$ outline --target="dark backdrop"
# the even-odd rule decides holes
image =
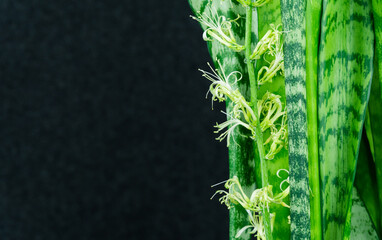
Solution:
[[[209,81],[201,78],[198,67],[207,68],[208,54],[199,25],[188,17],[191,13],[186,0],[160,1],[64,0],[2,0],[0,4],[0,213],[0,240],[111,239],[228,239],[227,210],[215,200],[208,200],[214,191],[209,186],[228,177],[227,151],[224,143],[215,142],[212,125],[224,117],[217,111],[211,111],[210,100],[205,99]]]

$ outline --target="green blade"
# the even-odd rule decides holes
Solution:
[[[374,38],[371,19],[371,2],[367,0],[354,1],[344,0],[333,1],[323,0],[323,7],[320,46],[319,55],[318,100],[319,134],[319,148],[323,235],[324,239],[344,239],[345,233],[346,218],[350,218],[352,189],[359,146],[369,93],[373,66],[373,48]],[[349,230],[346,234],[350,234]]]
[[[317,97],[317,87],[318,65],[318,55],[319,39],[321,20],[322,0],[307,0],[306,15],[306,79],[307,111],[308,133],[308,145],[309,185],[311,190],[310,201],[311,236],[312,240],[322,240],[321,217],[320,188],[318,146]]]
[[[370,145],[370,149],[375,165],[376,183],[376,187],[378,195],[378,205],[381,212],[382,202],[382,127],[382,115],[381,108],[382,104],[381,89],[381,81],[380,68],[378,67],[380,59],[377,52],[374,64],[373,80],[370,93],[370,97],[369,101],[366,121],[365,128]],[[378,218],[377,229],[379,229],[379,234],[381,234],[382,224],[382,219]],[[376,45],[381,44],[376,41]],[[378,47],[377,50],[378,53]]]
[[[281,4],[282,20],[285,33],[284,47],[285,59],[285,81],[288,121],[289,158],[290,172],[291,231],[291,239],[310,239],[310,216],[309,193],[308,166],[307,116],[306,105],[306,89],[305,82],[306,78],[305,65],[305,48],[306,44],[305,35],[305,1],[301,0],[282,0]]]
[[[360,198],[363,202],[372,221],[378,235],[381,236],[381,229],[380,222],[381,214],[378,196],[378,186],[376,178],[375,164],[369,146],[367,139],[366,134],[363,134],[360,146],[357,167],[356,175],[354,185],[358,193]],[[354,223],[352,220],[352,226]],[[352,215],[352,219],[354,218]]]

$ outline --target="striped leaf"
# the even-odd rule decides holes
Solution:
[[[281,7],[283,27],[286,32],[284,40],[285,68],[285,81],[288,121],[290,178],[291,226],[291,239],[310,239],[310,212],[309,197],[308,162],[307,122],[306,101],[306,87],[305,82],[306,78],[305,65],[305,48],[306,44],[305,35],[305,1],[301,0],[281,0]]]
[[[321,181],[322,225],[324,239],[341,239],[349,237],[350,231],[345,232],[346,219],[350,217],[352,189],[357,158],[371,81],[373,65],[373,48],[374,38],[371,19],[371,2],[367,0],[354,1],[344,0],[333,1],[323,0],[323,8],[319,56],[318,97],[320,175]]]

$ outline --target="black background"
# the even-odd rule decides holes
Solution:
[[[205,99],[209,81],[201,78],[198,67],[206,69],[209,56],[199,25],[188,16],[192,13],[186,0],[161,1],[59,0],[2,0],[0,4],[0,184],[0,240],[107,239],[228,239],[228,211],[215,200],[209,200],[214,191],[209,186],[228,177],[227,151],[224,144],[214,141],[213,125],[224,118],[217,110],[211,111],[210,99]]]

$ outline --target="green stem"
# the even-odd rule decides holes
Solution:
[[[248,73],[250,82],[251,96],[251,101],[253,108],[257,121],[255,131],[258,150],[260,161],[260,165],[262,181],[262,187],[269,186],[267,168],[265,158],[265,154],[263,142],[263,135],[261,130],[260,123],[259,114],[257,104],[257,87],[258,89],[257,81],[255,75],[254,66],[250,59],[251,53],[251,46],[252,22],[252,18],[253,8],[249,5],[246,10],[246,21],[245,44],[245,52],[246,64],[248,69]],[[272,238],[270,219],[270,214],[267,208],[263,208],[263,216],[266,238],[267,240],[271,240]],[[254,10],[256,11],[256,7]]]
[[[308,149],[309,183],[312,193],[310,196],[311,236],[311,240],[322,240],[321,221],[320,186],[319,166],[318,147],[317,99],[317,80],[318,58],[318,45],[320,25],[321,5],[322,4],[321,0],[315,0],[311,1],[307,1],[306,18],[306,77],[307,111],[308,133]]]

